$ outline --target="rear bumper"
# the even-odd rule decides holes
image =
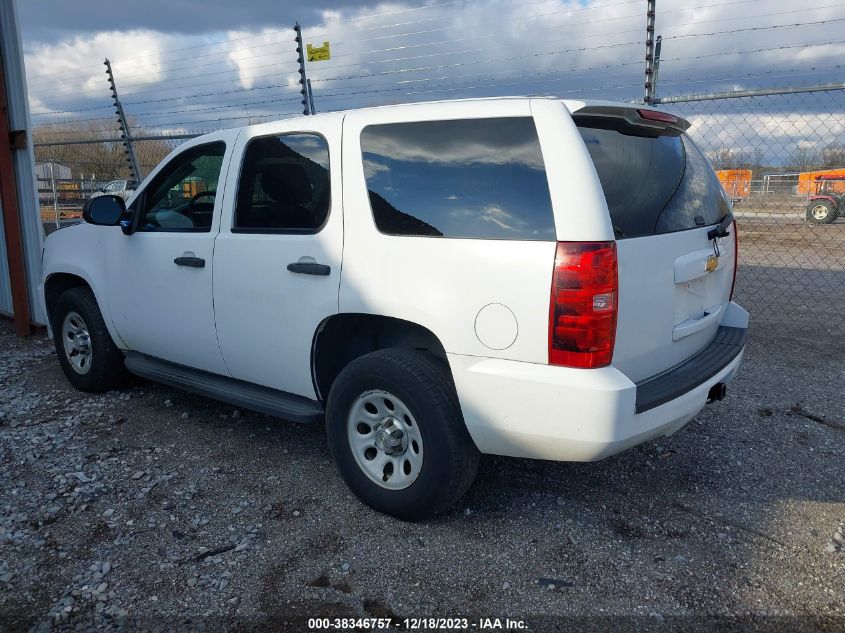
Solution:
[[[659,436],[671,434],[686,424],[702,409],[713,385],[732,380],[742,359],[748,315],[741,307],[731,303],[722,323],[732,337],[726,344],[723,336],[681,366],[654,379],[637,385],[614,367],[587,370],[448,354],[466,425],[480,452],[519,457],[566,461],[591,461],[603,458]]]

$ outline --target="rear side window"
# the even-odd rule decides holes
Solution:
[[[362,131],[361,139],[365,176],[374,219],[379,232],[395,235],[518,240],[555,240],[554,221],[548,185],[534,120],[528,117],[499,118],[401,123],[368,126]]]
[[[323,137],[313,133],[297,133],[256,138],[250,141],[245,151],[239,184],[233,232],[250,233],[313,233],[318,231],[326,221],[330,205],[329,156],[327,143]]]
[[[579,125],[579,129],[594,163],[602,185],[617,239],[640,237],[695,228],[718,223],[729,211],[718,180],[704,155],[688,137],[664,135],[653,137],[624,134],[618,130]]]

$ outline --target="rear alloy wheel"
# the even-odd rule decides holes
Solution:
[[[807,208],[806,218],[809,222],[817,224],[828,224],[832,223],[837,219],[838,213],[836,206],[828,200],[817,200],[811,201]]]
[[[352,405],[347,421],[348,437],[351,451],[360,469],[377,485],[389,490],[402,490],[413,484],[419,475],[423,465],[423,441],[419,428],[409,409],[398,397],[384,390],[373,390],[360,395]]]
[[[478,468],[479,454],[466,429],[451,376],[445,363],[427,354],[401,349],[386,349],[370,353],[351,362],[336,378],[328,398],[326,420],[328,443],[339,470],[348,486],[363,502],[380,511],[405,520],[418,520],[437,514],[455,503],[471,485]]]

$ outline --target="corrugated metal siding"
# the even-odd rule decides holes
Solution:
[[[34,151],[32,145],[31,126],[19,25],[16,12],[17,0],[0,2],[0,44],[5,68],[11,129],[27,130],[28,149],[14,152],[18,187],[18,203],[21,216],[21,226],[29,292],[31,319],[37,323],[46,324],[47,320],[38,297],[38,286],[41,275],[41,257],[44,233],[40,218],[35,171]],[[6,311],[5,302],[8,298],[8,312],[11,313],[11,294],[9,289],[8,266],[5,250],[5,240],[3,240],[0,268],[0,310]]]

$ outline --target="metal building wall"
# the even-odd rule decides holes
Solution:
[[[2,54],[8,97],[8,106],[11,129],[27,131],[27,149],[16,151],[14,157],[17,180],[18,205],[21,217],[21,227],[24,250],[31,318],[35,323],[46,324],[47,320],[38,297],[38,285],[41,274],[41,257],[44,233],[40,218],[30,120],[22,46],[16,8],[17,0],[0,1],[0,50]],[[12,315],[12,302],[8,266],[2,222],[0,222],[0,313]]]
[[[3,222],[0,222],[0,315],[8,316],[12,316],[13,312],[12,306],[11,285],[9,275],[5,238]]]

